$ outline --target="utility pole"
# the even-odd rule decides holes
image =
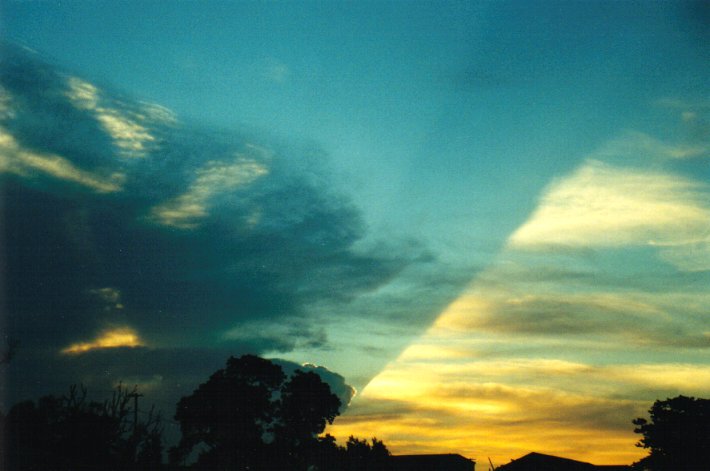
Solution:
[[[132,397],[134,400],[134,414],[133,435],[134,439],[138,438],[137,437],[138,417],[138,398],[144,395],[138,393],[136,388],[133,392],[128,394],[127,397]]]

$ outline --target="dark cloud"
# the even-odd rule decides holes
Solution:
[[[50,389],[71,379],[111,370],[109,377],[169,377],[160,372],[161,365],[193,365],[202,372],[226,353],[285,351],[301,346],[328,348],[324,331],[308,319],[309,305],[342,305],[387,283],[403,269],[421,258],[423,249],[411,254],[354,248],[367,234],[360,214],[348,198],[334,190],[317,150],[280,143],[273,145],[245,133],[206,129],[181,123],[160,107],[132,101],[116,92],[101,88],[52,66],[35,53],[3,43],[0,70],[0,128],[3,150],[0,166],[7,334],[18,341],[33,360],[18,361],[9,377],[19,388],[42,381]],[[91,341],[105,329],[130,325],[151,349],[113,349],[68,356],[57,353],[72,342]],[[225,337],[225,333],[255,321],[289,326],[288,336],[271,335],[268,327],[250,336]],[[197,349],[194,359],[189,350],[171,351],[160,346],[178,344]],[[56,380],[41,375],[56,366]],[[198,348],[216,344],[214,352],[206,353]]]
[[[4,206],[8,323],[11,333],[31,344],[65,346],[68,341],[90,336],[106,326],[127,323],[149,338],[158,329],[162,338],[170,334],[191,345],[212,341],[217,333],[245,320],[291,318],[303,315],[310,302],[345,302],[386,282],[411,261],[409,256],[356,252],[352,246],[366,234],[359,212],[349,200],[328,187],[328,176],[315,159],[285,145],[270,147],[242,134],[189,127],[165,116],[167,111],[132,101],[49,66],[35,54],[5,44],[1,81],[7,109],[1,124],[14,145],[2,186]],[[121,299],[121,309],[103,309],[92,294],[103,289],[114,289]],[[100,179],[114,175],[117,188],[104,191],[88,182],[78,172]],[[314,335],[313,343],[326,343],[318,329],[300,329],[299,335]],[[66,170],[51,167],[60,158]],[[278,349],[288,349],[293,342],[282,342]]]

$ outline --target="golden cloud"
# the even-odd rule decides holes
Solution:
[[[471,286],[444,310],[433,325],[369,383],[355,399],[350,409],[329,432],[337,436],[377,434],[395,453],[458,452],[471,457],[489,456],[499,464],[534,450],[601,464],[631,463],[646,453],[634,446],[637,440],[631,420],[644,414],[658,396],[684,394],[704,395],[710,392],[710,366],[696,362],[710,343],[707,326],[707,310],[710,294],[689,272],[710,269],[710,189],[707,184],[655,166],[633,167],[627,157],[645,151],[663,161],[699,155],[700,151],[666,145],[640,134],[624,138],[605,147],[594,157],[617,158],[614,164],[591,158],[569,176],[558,179],[546,190],[531,217],[513,233],[497,260],[474,280]],[[646,273],[630,278],[623,257],[634,259],[634,267],[654,266]],[[392,413],[377,405],[384,404],[398,412]]]
[[[509,240],[512,248],[534,247],[543,244],[555,244],[564,246],[607,247],[626,245],[695,240],[698,234],[705,234],[710,227],[710,209],[707,188],[699,183],[682,177],[662,172],[657,172],[611,166],[598,161],[588,161],[585,165],[569,177],[555,183],[543,197],[539,207],[528,221],[515,231]]]
[[[376,434],[398,453],[457,451],[475,457],[483,454],[501,462],[534,450],[578,458],[598,463],[630,463],[645,454],[633,446],[638,437],[633,434],[631,419],[644,415],[654,398],[642,399],[632,397],[635,385],[652,390],[696,392],[703,389],[694,385],[699,381],[705,384],[710,367],[686,364],[594,365],[555,359],[516,358],[488,361],[451,362],[448,358],[436,358],[418,362],[402,360],[412,356],[406,353],[377,377],[356,397],[350,411],[328,432],[344,438],[353,433],[366,436]]]
[[[394,453],[455,452],[475,458],[486,456],[500,464],[534,450],[601,463],[630,463],[645,454],[633,446],[636,440],[630,420],[643,414],[648,405],[642,402],[625,399],[597,398],[593,389],[586,394],[564,392],[552,387],[533,386],[519,387],[498,383],[477,383],[471,380],[454,385],[426,375],[416,380],[431,384],[426,391],[394,399],[402,390],[393,393],[386,389],[380,390],[384,383],[377,384],[374,390],[368,386],[354,401],[347,414],[328,429],[328,433],[344,439],[350,434],[365,436],[375,435],[384,440]],[[385,412],[376,406],[371,410],[368,405],[386,403]],[[388,411],[400,409],[400,414],[393,415]]]
[[[544,195],[538,208],[529,220],[513,233],[509,240],[509,248],[533,250],[551,246],[584,247],[588,248],[599,247],[648,246],[658,248],[662,257],[684,271],[710,270],[710,190],[706,184],[667,172],[613,166],[591,159],[572,175],[553,184]]]
[[[105,349],[123,347],[139,347],[145,345],[135,330],[128,327],[121,327],[104,331],[95,339],[91,341],[75,343],[61,350],[62,354],[77,354],[99,349]]]

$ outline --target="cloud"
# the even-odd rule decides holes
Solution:
[[[233,191],[249,184],[258,178],[268,174],[268,166],[247,155],[238,152],[232,161],[210,161],[195,172],[195,178],[186,192],[164,203],[152,208],[150,212],[153,219],[161,224],[182,229],[189,229],[197,227],[200,221],[208,215],[208,210],[213,196],[229,191]],[[258,221],[258,216],[249,221],[255,225]],[[255,146],[250,146],[252,151]],[[264,160],[261,155],[259,160]]]
[[[72,344],[60,351],[65,354],[78,354],[97,349],[101,349],[125,347],[137,347],[144,346],[139,336],[134,330],[129,327],[118,327],[103,332],[94,340],[87,342],[80,342]]]
[[[271,335],[263,327],[250,338],[226,335],[231,342],[262,343],[278,351],[301,345],[325,345],[323,329],[307,327],[306,306],[345,303],[384,284],[414,259],[354,248],[366,233],[358,209],[333,188],[322,161],[297,154],[308,150],[286,145],[255,144],[259,136],[186,126],[162,107],[136,102],[53,67],[36,56],[4,44],[2,85],[4,113],[2,141],[4,178],[13,175],[3,187],[6,201],[12,202],[4,223],[15,228],[5,241],[11,255],[8,264],[10,325],[19,331],[34,332],[36,341],[48,339],[50,325],[60,331],[52,343],[62,349],[79,336],[124,323],[136,327],[147,341],[205,343],[218,340],[225,331],[257,320],[276,329]],[[98,315],[106,306],[96,306],[97,285],[120,292],[120,308]],[[294,337],[284,336],[268,320],[288,317]],[[62,317],[82,326],[78,333],[47,320]],[[94,194],[74,192],[67,184],[90,189]]]
[[[139,409],[148,411],[153,405],[166,419],[171,417],[180,398],[190,394],[215,371],[224,367],[225,361],[231,356],[238,356],[255,351],[234,347],[215,346],[198,348],[180,347],[157,348],[141,346],[131,347],[97,348],[74,354],[63,354],[43,348],[27,349],[20,345],[17,357],[6,368],[6,381],[0,382],[0,409],[6,411],[10,405],[19,400],[38,397],[49,392],[60,395],[66,393],[71,381],[86,385],[90,399],[101,401],[110,397],[114,388],[119,384],[132,388],[135,384],[143,395]],[[275,363],[281,365],[287,375],[298,369],[315,371],[342,401],[344,411],[354,392],[342,376],[321,366],[307,365],[274,358]],[[179,437],[179,429],[168,419],[164,438],[172,445]]]
[[[12,135],[0,125],[0,173],[9,173],[25,177],[31,178],[37,175],[47,176],[64,181],[74,183],[101,193],[109,193],[121,191],[125,175],[120,172],[114,172],[109,175],[97,175],[89,171],[83,170],[77,167],[64,157],[54,154],[36,152],[23,148]]]
[[[710,269],[709,247],[710,221],[709,188],[703,183],[666,172],[612,166],[592,159],[573,174],[556,182],[547,190],[533,216],[509,238],[511,248],[536,250],[548,246],[594,247],[651,246],[660,248],[664,258],[682,270],[697,271]]]
[[[73,381],[104,388],[128,378],[151,386],[157,395],[173,396],[198,384],[230,355],[246,353],[311,360],[320,352],[364,351],[366,340],[346,341],[339,333],[363,319],[375,319],[381,306],[408,300],[386,323],[409,333],[377,353],[377,361],[358,369],[358,384],[365,383],[411,336],[420,331],[465,280],[462,275],[442,277],[445,294],[435,292],[436,260],[423,245],[409,241],[376,241],[348,194],[336,186],[320,149],[266,138],[254,132],[207,128],[183,122],[162,106],[134,101],[124,94],[89,82],[15,46],[0,43],[0,126],[2,130],[0,170],[4,228],[7,336],[18,339],[23,349],[12,369],[5,392],[15,400],[50,392],[59,394]],[[313,367],[349,401],[354,390],[320,367]],[[421,288],[433,298],[415,304],[409,292]]]
[[[651,163],[655,161],[662,162],[666,160],[690,160],[710,157],[710,148],[707,139],[700,136],[690,139],[686,139],[679,142],[670,142],[659,139],[643,132],[633,131],[627,131],[620,137],[613,140],[593,155],[598,159],[612,159],[623,164],[625,160],[627,164],[634,161]],[[683,111],[681,115],[681,120],[685,126],[693,127],[701,122],[701,115],[696,111]]]
[[[353,397],[355,396],[356,392],[355,388],[347,383],[343,376],[330,370],[324,366],[320,366],[308,363],[304,364],[300,364],[279,358],[271,360],[282,367],[286,375],[291,375],[297,370],[316,373],[330,388],[331,392],[337,396],[341,400],[340,414],[344,413],[349,406]]]
[[[597,397],[590,387],[586,393],[572,393],[560,391],[553,380],[548,386],[514,386],[484,378],[458,376],[459,382],[452,381],[451,374],[431,375],[440,364],[421,367],[395,378],[385,374],[382,381],[369,385],[354,402],[347,415],[339,419],[328,432],[344,438],[350,433],[367,436],[375,434],[386,442],[394,453],[405,453],[449,450],[473,457],[484,455],[499,463],[534,450],[545,450],[554,454],[580,457],[593,462],[630,462],[639,458],[642,453],[634,449],[635,440],[629,420],[643,414],[645,404],[634,400]],[[397,393],[408,390],[408,386],[418,387],[423,383],[428,385],[427,389],[410,395],[391,394],[391,380],[396,380],[402,387]],[[579,371],[576,365],[569,373]],[[552,371],[559,371],[556,365]],[[586,445],[580,449],[580,442]]]
[[[100,302],[104,304],[104,310],[121,309],[124,307],[121,301],[121,295],[120,291],[114,288],[110,287],[105,287],[103,288],[98,288],[90,289],[89,293],[95,296]]]
[[[242,343],[255,343],[263,345],[270,345],[272,350],[283,351],[290,351],[294,349],[319,348],[327,348],[328,340],[323,330],[307,326],[303,319],[293,318],[284,320],[275,325],[268,321],[261,320],[242,322],[237,326],[225,331],[222,335],[222,340],[227,342],[234,341]]]
[[[80,110],[88,111],[110,136],[123,157],[145,157],[149,148],[155,144],[157,140],[145,123],[155,123],[156,121],[169,124],[175,123],[176,119],[167,109],[154,105],[145,105],[138,103],[132,107],[128,107],[119,101],[110,99],[94,85],[75,76],[71,76],[66,79],[67,89],[65,93],[70,102]]]
[[[655,104],[658,106],[670,109],[679,110],[683,112],[688,110],[699,111],[706,111],[710,110],[710,103],[706,100],[692,100],[682,99],[675,97],[667,97],[656,100]]]
[[[703,396],[708,394],[706,354],[710,344],[707,325],[709,266],[703,252],[710,229],[709,189],[706,182],[678,167],[678,156],[652,138],[639,140],[640,134],[628,133],[603,146],[571,174],[558,178],[542,194],[537,208],[513,234],[494,262],[476,276],[458,298],[445,306],[425,334],[411,343],[357,395],[347,415],[329,431],[337,436],[377,433],[395,453],[451,450],[470,456],[489,456],[499,463],[533,450],[600,463],[627,463],[639,459],[644,452],[634,448],[633,418],[643,416],[655,399],[681,394]],[[383,404],[403,412],[389,415],[379,405]],[[651,147],[663,155],[647,160]]]
[[[6,382],[0,385],[0,400],[5,401],[2,410],[8,410],[8,404],[50,393],[55,394],[64,394],[71,383],[84,383],[92,397],[101,400],[110,396],[112,390],[119,382],[131,387],[135,384],[152,387],[145,391],[145,405],[153,404],[167,417],[171,416],[179,398],[190,393],[213,372],[222,367],[229,356],[246,353],[235,348],[230,350],[203,348],[157,348],[142,346],[116,346],[112,348],[95,348],[72,354],[64,354],[48,348],[29,348],[20,344],[17,357],[6,368]]]
[[[353,433],[366,436],[376,434],[396,453],[450,450],[470,456],[490,456],[499,463],[536,449],[564,456],[574,456],[598,463],[629,462],[637,460],[644,453],[633,446],[636,439],[630,419],[642,416],[656,397],[701,393],[707,389],[699,385],[710,370],[704,365],[664,363],[659,364],[596,365],[551,358],[517,358],[481,360],[472,355],[467,358],[434,355],[426,357],[407,350],[394,364],[379,375],[356,397],[350,410],[328,432],[344,438]],[[426,342],[430,342],[437,337],[429,335]]]
[[[12,100],[11,96],[4,87],[0,87],[0,119],[8,119],[14,117],[14,113],[12,105]]]
[[[561,280],[558,291],[541,294],[527,294],[522,296],[484,291],[462,296],[436,322],[437,328],[458,332],[473,331],[518,336],[522,338],[529,336],[584,336],[588,339],[597,336],[622,341],[629,345],[684,346],[688,348],[710,348],[710,339],[699,329],[702,324],[702,310],[695,307],[704,296],[690,294],[664,295],[631,291],[623,293],[599,291],[587,294],[565,293],[565,283]]]

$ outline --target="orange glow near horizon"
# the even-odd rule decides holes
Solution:
[[[128,327],[122,327],[105,331],[98,337],[94,340],[89,342],[81,342],[72,344],[61,351],[64,354],[78,354],[97,349],[101,349],[123,347],[135,347],[144,346],[143,342],[135,331]]]
[[[436,421],[430,421],[411,418],[407,421],[384,424],[375,418],[369,421],[346,415],[338,419],[336,423],[328,428],[327,432],[335,437],[339,443],[343,443],[352,435],[363,438],[373,436],[384,442],[392,454],[434,454],[449,453],[460,454],[481,463],[489,458],[498,466],[533,452],[538,452],[592,463],[596,465],[616,465],[630,464],[647,455],[647,451],[634,446],[638,439],[633,433],[608,432],[578,428],[556,428],[556,424],[538,428],[520,428],[502,423],[488,428],[477,423],[472,413],[470,425],[464,426],[452,426]]]
[[[376,435],[396,453],[457,453],[484,462],[489,457],[499,465],[534,451],[598,464],[630,464],[647,455],[647,450],[635,446],[641,436],[634,433],[633,419],[645,416],[655,400],[680,395],[704,397],[710,388],[710,367],[703,352],[707,345],[707,289],[692,275],[710,268],[708,184],[679,174],[599,161],[599,157],[649,154],[649,148],[634,135],[615,143],[548,187],[530,218],[512,234],[498,259],[472,280],[468,288],[441,312],[434,324],[371,381],[329,432],[338,438]],[[619,280],[643,278],[648,272],[629,269],[635,266],[651,267],[670,281],[660,290],[640,283],[619,284]]]
[[[539,374],[543,366],[531,364],[520,367],[516,373],[510,373],[515,367],[503,368],[499,361],[477,367],[482,382],[452,384],[452,371],[443,371],[433,364],[402,364],[385,370],[356,397],[347,412],[326,430],[343,443],[351,434],[365,439],[373,436],[384,441],[393,454],[456,453],[480,461],[491,458],[495,464],[503,464],[533,451],[600,464],[631,464],[646,455],[646,450],[634,447],[639,437],[633,433],[632,419],[643,415],[650,404],[643,401],[599,397],[599,389],[591,386],[588,394],[561,391],[555,379],[549,387],[541,385],[513,385],[508,378],[518,375]],[[499,368],[505,377],[495,382],[491,381]],[[586,377],[577,379],[582,383],[593,378]]]

